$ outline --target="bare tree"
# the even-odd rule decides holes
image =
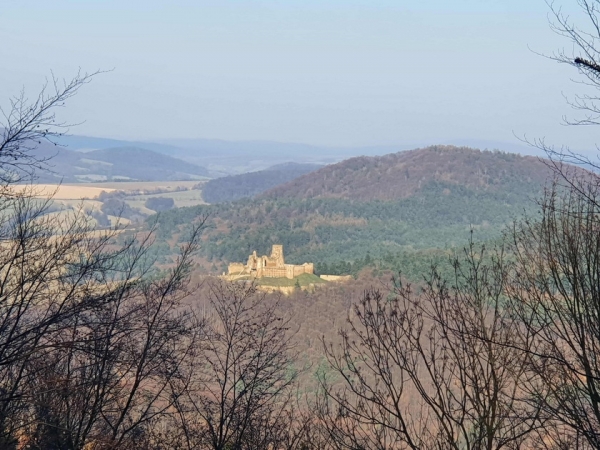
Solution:
[[[507,284],[511,308],[521,321],[522,340],[529,365],[535,376],[525,386],[530,390],[531,398],[541,407],[545,414],[560,425],[561,434],[551,438],[555,443],[569,448],[600,448],[600,334],[600,205],[600,190],[594,185],[585,183],[586,193],[573,189],[564,189],[555,184],[548,189],[542,203],[541,218],[526,219],[516,224],[513,230],[513,249],[516,260],[516,269],[513,279]],[[572,442],[579,442],[577,447]]]
[[[0,429],[11,436],[21,417],[19,411],[26,407],[26,387],[30,373],[27,369],[40,355],[38,350],[44,346],[43,341],[52,333],[61,329],[68,318],[75,316],[94,302],[95,278],[108,268],[99,259],[113,236],[110,231],[94,239],[90,235],[91,229],[81,213],[76,212],[74,216],[64,221],[46,214],[48,201],[38,201],[26,192],[19,192],[10,197],[3,197],[4,210],[0,220]],[[85,264],[80,264],[77,273],[70,273],[74,263],[78,262],[81,255],[93,255]]]
[[[278,301],[258,292],[252,284],[244,285],[218,281],[210,282],[208,295],[207,334],[200,353],[201,365],[185,399],[180,400],[181,424],[185,433],[186,448],[237,449],[280,448],[289,430],[290,421],[288,415],[297,373],[294,364],[295,357],[290,339],[289,321],[278,314]]]
[[[341,332],[342,341],[339,349],[329,343],[325,348],[328,360],[338,381],[322,383],[325,396],[319,405],[320,415],[338,449],[511,449],[522,448],[541,424],[537,406],[528,403],[519,386],[529,376],[523,355],[514,350],[516,322],[504,308],[504,289],[508,268],[502,249],[494,252],[477,251],[472,242],[463,259],[454,259],[455,278],[451,281],[443,279],[434,267],[422,291],[415,295],[410,286],[397,283],[393,292],[367,291],[359,304],[355,305],[348,320],[348,329]]]
[[[597,172],[600,166],[597,159],[571,151],[567,146],[557,149],[540,140],[532,143],[547,153],[556,177],[540,202],[540,216],[519,222],[512,231],[517,267],[514,280],[509,284],[512,307],[523,323],[524,351],[529,355],[529,363],[536,376],[528,386],[534,399],[543,407],[545,413],[560,423],[558,433],[548,432],[551,436],[548,440],[560,448],[600,448],[600,407],[598,395],[598,321],[599,301],[597,293],[598,261],[598,225],[600,178],[596,174],[574,169],[565,162],[583,166]],[[579,70],[582,93],[573,99],[567,99],[569,105],[582,115],[574,119],[563,119],[569,125],[599,125],[600,109],[598,91],[600,86],[600,2],[596,0],[577,0],[578,14],[570,15],[554,3],[548,2],[551,12],[551,28],[571,44],[572,52],[560,51],[550,58]]]
[[[557,34],[563,37],[572,44],[572,52],[567,52],[563,49],[553,54],[550,58],[562,64],[566,64],[575,67],[583,77],[578,83],[593,90],[600,89],[600,2],[596,0],[575,0],[579,10],[577,16],[581,16],[585,22],[577,25],[573,20],[572,15],[564,12],[562,7],[558,5],[553,1],[545,0],[550,10],[550,27]],[[573,100],[567,99],[569,105],[576,110],[584,113],[584,117],[579,119],[565,119],[566,123],[574,125],[599,125],[600,112],[597,94],[584,94],[577,95]]]
[[[566,98],[568,105],[577,112],[578,116],[573,118],[563,117],[563,122],[568,125],[584,126],[600,124],[600,108],[598,92],[600,88],[600,2],[596,0],[575,0],[576,7],[573,14],[564,10],[560,4],[550,0],[546,0],[550,13],[549,23],[552,30],[567,41],[570,45],[570,51],[562,49],[551,55],[543,55],[561,64],[565,64],[574,67],[581,76],[573,81],[581,87],[581,92],[572,98]],[[559,177],[558,181],[572,189],[579,189],[585,194],[585,188],[581,189],[581,171],[574,170],[571,165],[581,166],[596,171],[600,168],[600,163],[598,159],[573,151],[567,146],[556,147],[546,143],[544,139],[536,139],[531,141],[524,139],[527,143],[542,150],[547,154],[549,159],[548,164]]]
[[[39,158],[33,150],[43,139],[52,143],[66,131],[68,124],[57,122],[54,112],[96,74],[79,75],[62,85],[54,77],[32,103],[23,94],[13,99],[0,130],[0,361],[0,447],[10,449],[25,446],[32,448],[80,449],[87,448],[109,449],[137,447],[159,448],[160,436],[152,429],[175,412],[174,404],[187,388],[195,358],[196,343],[202,324],[182,301],[187,296],[192,253],[197,246],[203,221],[193,226],[189,244],[182,247],[179,260],[168,271],[157,271],[148,251],[152,243],[152,231],[128,237],[117,227],[99,232],[94,229],[82,209],[63,215],[51,215],[52,198],[40,198],[34,187],[15,187],[15,183],[27,176],[33,179],[35,170],[46,166],[47,160]]]
[[[181,297],[187,295],[185,278],[189,275],[191,253],[198,243],[199,224],[172,271],[157,277],[148,272],[153,265],[147,254],[151,242],[150,233],[138,243],[132,238],[122,246],[115,245],[116,230],[95,233],[82,212],[66,219],[47,215],[38,209],[33,199],[26,195],[15,197],[13,219],[5,224],[0,257],[0,422],[7,443],[18,434],[29,436],[32,447],[38,438],[42,440],[38,448],[45,448],[44,439],[60,430],[60,442],[69,442],[64,448],[80,448],[101,438],[106,448],[119,445],[157,415],[163,414],[184,389],[199,324],[180,305]]]
[[[169,273],[154,279],[139,276],[136,269],[148,248],[145,241],[138,246],[130,246],[125,256],[128,260],[123,262],[124,276],[99,285],[99,291],[94,304],[67,320],[60,332],[51,334],[49,339],[44,339],[45,348],[40,352],[44,360],[40,367],[34,367],[33,383],[29,388],[32,395],[28,434],[30,448],[48,448],[49,441],[57,448],[82,449],[92,444],[96,448],[128,448],[147,443],[149,437],[147,427],[172,412],[172,405],[187,387],[195,359],[194,352],[201,326],[189,308],[180,303],[188,294],[186,287],[190,266],[190,255],[197,242],[197,236],[192,236],[192,242],[183,248],[180,260]]]

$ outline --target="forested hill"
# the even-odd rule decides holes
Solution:
[[[548,167],[539,158],[495,151],[481,151],[465,147],[443,146],[434,146],[426,148],[400,152],[377,157],[356,157],[328,166],[270,190],[264,194],[265,198],[275,199],[280,198],[339,198],[363,201],[380,200],[391,200],[411,197],[428,184],[434,182],[458,186],[477,191],[515,191],[526,185],[539,186],[544,183],[549,173]]]
[[[273,187],[286,183],[300,176],[318,169],[323,166],[315,164],[283,163],[261,171],[251,172],[238,175],[223,177],[211,180],[203,186],[203,199],[209,203],[217,203],[233,201],[243,198],[249,198],[262,193]]]
[[[169,180],[187,180],[202,179],[208,175],[207,169],[178,159],[149,150],[133,147],[124,147],[103,149],[86,152],[80,152],[47,143],[42,143],[32,151],[32,155],[42,160],[48,160],[48,171],[41,170],[37,172],[38,182],[75,182],[125,180],[162,181]]]
[[[153,151],[135,147],[121,147],[96,150],[89,152],[83,154],[87,160],[100,161],[113,165],[113,172],[123,171],[127,173],[129,177],[142,180],[167,179],[187,179],[191,176],[197,176],[204,177],[208,176],[208,170],[204,168],[176,158],[158,153]]]
[[[266,254],[272,244],[279,243],[285,246],[286,259],[291,263],[315,262],[317,272],[337,274],[354,273],[366,266],[395,270],[418,277],[434,261],[448,257],[448,252],[465,245],[473,228],[475,240],[486,241],[498,238],[503,228],[526,211],[533,211],[551,172],[543,161],[518,155],[450,147],[434,147],[414,151],[370,158],[356,158],[320,169],[274,189],[254,199],[166,211],[158,217],[158,234],[166,243],[174,234],[184,240],[188,229],[196,218],[209,217],[199,254],[213,271],[223,271],[229,261],[244,261],[253,250]]]

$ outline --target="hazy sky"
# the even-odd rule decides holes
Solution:
[[[563,127],[560,119],[571,112],[562,97],[578,88],[569,81],[577,72],[534,54],[530,49],[549,54],[568,43],[552,33],[548,26],[548,9],[543,0],[195,0],[50,0],[0,0],[0,105],[23,87],[34,94],[51,70],[61,77],[71,77],[80,66],[84,71],[115,68],[87,85],[60,115],[68,121],[87,121],[72,132],[97,136],[141,139],[182,138],[261,139],[333,145],[397,144],[457,138],[514,141],[513,133],[582,148],[596,142],[599,128]],[[574,8],[575,0],[562,0],[567,10]]]

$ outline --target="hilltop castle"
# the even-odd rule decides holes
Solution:
[[[249,275],[256,278],[261,278],[265,277],[272,278],[284,278],[292,279],[303,274],[314,274],[314,267],[313,263],[306,263],[299,265],[285,264],[283,250],[283,245],[272,245],[271,256],[257,256],[256,250],[249,256],[247,264],[237,263],[231,263],[228,267],[228,276],[240,276]]]

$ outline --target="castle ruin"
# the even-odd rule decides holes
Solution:
[[[292,279],[303,274],[314,274],[314,267],[313,263],[306,263],[299,265],[285,264],[283,250],[283,245],[272,245],[271,256],[257,256],[256,250],[249,256],[246,266],[242,263],[231,263],[228,267],[228,276],[251,276],[257,278],[285,278]]]

